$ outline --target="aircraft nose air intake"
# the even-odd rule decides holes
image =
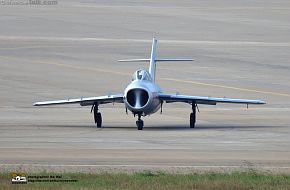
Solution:
[[[143,89],[132,89],[128,91],[126,98],[127,98],[127,102],[129,103],[131,107],[138,109],[143,108],[147,103],[149,99],[149,95],[147,91]]]

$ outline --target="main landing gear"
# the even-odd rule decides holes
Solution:
[[[102,117],[100,111],[99,113],[98,105],[93,105],[92,110],[93,108],[94,116],[94,120],[97,125],[98,128],[101,128],[102,126]]]
[[[195,127],[196,119],[196,107],[197,107],[195,103],[192,103],[192,113],[190,115],[190,128],[194,128]]]
[[[136,121],[136,123],[138,130],[143,130],[144,123],[142,119],[141,121],[141,114],[138,114],[138,121]]]

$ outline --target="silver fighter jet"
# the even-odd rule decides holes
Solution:
[[[192,112],[190,115],[190,127],[194,129],[196,121],[196,114],[197,104],[215,105],[218,103],[252,104],[265,104],[265,102],[260,100],[236,99],[193,96],[174,94],[167,94],[162,92],[160,88],[155,82],[156,62],[175,61],[194,61],[191,59],[162,59],[156,58],[157,39],[153,38],[151,54],[150,59],[138,59],[118,60],[121,62],[150,62],[149,71],[142,69],[136,71],[133,75],[132,80],[125,90],[123,94],[83,98],[72,99],[51,101],[39,102],[34,103],[34,106],[42,106],[66,104],[79,104],[82,106],[92,106],[91,110],[94,114],[94,119],[98,128],[102,127],[102,117],[99,111],[99,105],[110,103],[125,103],[126,111],[130,109],[134,116],[138,116],[136,123],[138,130],[142,130],[144,125],[142,117],[155,113],[161,108],[161,113],[163,103],[182,102],[190,104],[192,108]]]

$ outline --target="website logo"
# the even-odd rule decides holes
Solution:
[[[25,173],[18,173],[15,172],[11,173],[11,183],[14,184],[27,184],[27,174]]]

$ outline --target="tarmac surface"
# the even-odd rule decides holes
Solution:
[[[96,3],[92,1],[77,2],[59,1],[57,5],[0,5],[1,28],[0,33],[0,170],[12,171],[17,170],[80,171],[85,172],[162,170],[170,172],[215,171],[225,171],[254,169],[272,172],[290,173],[290,1],[225,1],[213,2],[201,1],[171,1],[145,2],[141,3],[106,1]],[[93,96],[122,93],[135,70],[148,67],[147,63],[117,63],[117,59],[149,57],[152,36],[159,38],[157,53],[158,57],[172,58],[193,58],[195,62],[173,63],[157,63],[157,81],[164,92],[206,96],[255,99],[267,101],[266,105],[259,106],[231,105],[199,106],[200,111],[195,129],[189,129],[190,105],[180,103],[174,104],[165,104],[162,115],[158,113],[144,118],[145,127],[143,131],[137,131],[134,117],[130,114],[126,115],[124,105],[110,104],[101,106],[104,127],[98,130],[94,125],[90,107],[82,107],[78,105],[45,107],[32,107],[33,102],[40,101]]]

